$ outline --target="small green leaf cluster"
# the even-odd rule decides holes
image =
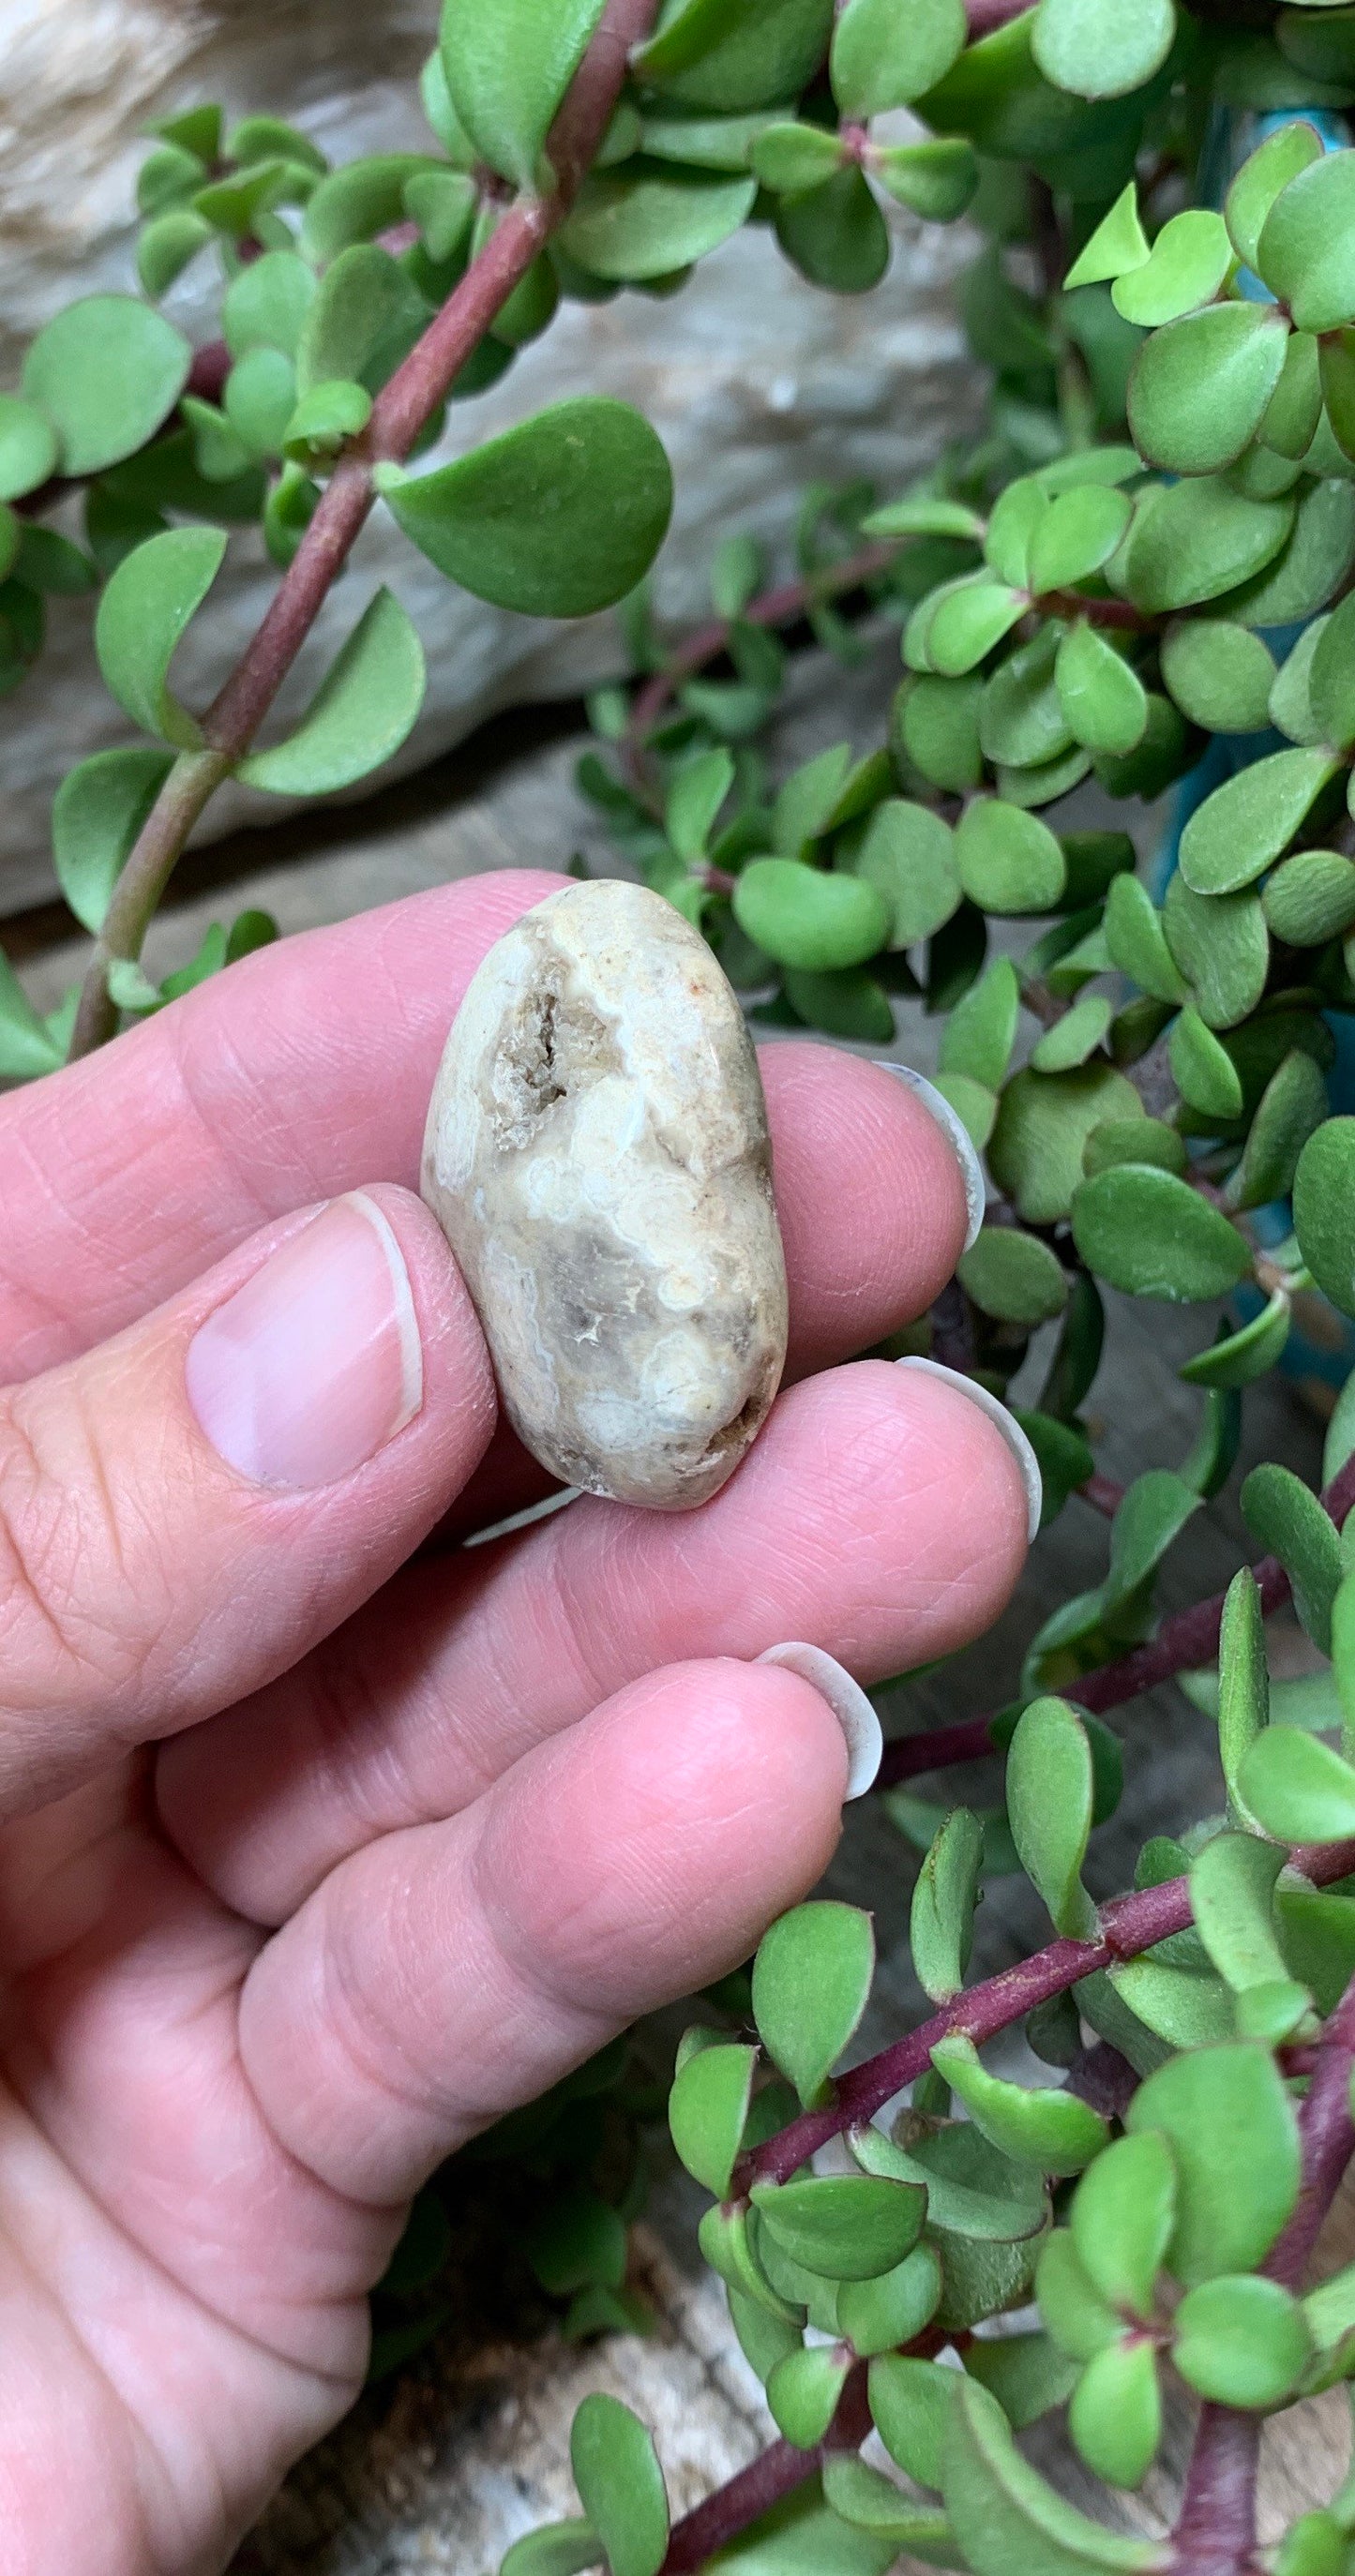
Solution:
[[[875,1961],[871,1918],[845,1903],[810,1901],[772,1925],[756,1956],[739,2026],[695,2025],[680,2043],[667,2115],[677,2157],[713,2198],[698,2233],[783,2443],[806,2456],[795,2521],[765,2516],[746,2537],[778,2569],[776,2533],[814,2529],[824,2568],[852,2571],[865,2538],[977,2576],[1054,2564],[1067,2576],[1167,2565],[1156,2544],[1125,2541],[1074,2506],[1016,2448],[1014,2435],[1064,2406],[1071,2449],[1110,2488],[1138,2488],[1159,2456],[1170,2388],[1256,2418],[1355,2376],[1355,2266],[1304,2287],[1302,2259],[1287,2252],[1305,2173],[1306,2060],[1355,1972],[1355,1878],[1315,1886],[1297,1846],[1349,1841],[1355,1830],[1355,1767],[1312,1731],[1333,1713],[1315,1703],[1303,1728],[1270,1703],[1259,1592],[1245,1569],[1228,1593],[1214,1700],[1230,1809],[1177,1842],[1145,1844],[1135,1882],[1143,1897],[1171,1878],[1189,1885],[1188,1927],[1118,1950],[1083,1883],[1089,1837],[1106,1810],[1088,1720],[1064,1699],[1033,1698],[1007,1726],[1007,1835],[1051,1918],[1060,1973],[1024,2019],[1028,2045],[1056,2074],[1035,2085],[985,2065],[982,2042],[1023,2015],[1021,1995],[993,2009],[998,1986],[965,1987],[988,1829],[964,1806],[945,1813],[915,1885],[910,1933],[914,1972],[939,2012],[918,2036],[911,2101],[888,2125],[853,2114],[853,2076],[838,2073],[869,2009]],[[576,2424],[575,2464],[585,2516],[518,2543],[505,2568],[661,2566],[670,2535],[661,2472],[645,2428],[610,2400],[587,2399]],[[1243,1489],[1247,1520],[1279,1553],[1311,1629],[1335,1641],[1337,1695],[1355,1708],[1355,1583],[1329,1518],[1287,1470],[1260,1468]],[[1296,2523],[1283,2565],[1344,2568],[1355,2525],[1355,2493]],[[901,2478],[858,2456],[864,2423]],[[841,2141],[832,2169],[815,2169],[813,2147],[827,2133]],[[1348,2090],[1355,2032],[1338,2063]]]

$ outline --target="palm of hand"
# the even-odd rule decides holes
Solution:
[[[964,1230],[963,1191],[948,1146],[909,1092],[855,1059],[784,1045],[766,1068],[792,1291],[792,1387],[732,1485],[679,1521],[589,1503],[481,1551],[413,1555],[455,1495],[471,1529],[537,1491],[528,1462],[492,1434],[492,1387],[478,1330],[436,1228],[400,1188],[375,1192],[408,1270],[423,1346],[423,1408],[375,1457],[313,1492],[250,1487],[208,1449],[183,1393],[190,1337],[316,1200],[412,1168],[445,1021],[487,942],[547,886],[526,874],[459,887],[255,958],[94,1063],[5,1104],[0,1171],[9,1228],[3,1316],[14,1381],[0,1409],[0,1606],[8,1644],[0,1726],[0,2244],[6,2363],[0,2405],[0,2504],[11,2576],[217,2570],[288,2464],[345,2411],[366,2359],[367,2304],[421,2177],[476,2128],[547,2084],[639,2013],[732,1965],[820,1873],[835,1840],[846,1762],[834,1718],[806,1680],[747,1660],[783,1638],[812,1638],[868,1680],[960,1644],[1000,1608],[1021,1561],[1026,1505],[1009,1452],[978,1411],[934,1378],[844,1360],[922,1310],[949,1273]],[[402,1003],[365,1026],[361,996],[381,984]]]

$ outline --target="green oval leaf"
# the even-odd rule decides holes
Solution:
[[[401,528],[442,573],[492,604],[539,616],[584,616],[623,597],[646,573],[666,533],[672,505],[672,476],[663,447],[648,422],[627,405],[604,398],[580,397],[562,401],[432,474],[414,478],[395,465],[378,466],[373,478]]]
[[[1266,285],[1288,306],[1296,328],[1317,332],[1331,330],[1355,316],[1355,152],[1337,151],[1313,160],[1282,188],[1266,216],[1257,244],[1256,265]]]
[[[1202,1116],[1228,1122],[1240,1117],[1244,1103],[1241,1084],[1235,1065],[1220,1042],[1195,1009],[1188,1005],[1173,1026],[1167,1045],[1171,1070],[1184,1101]]]
[[[94,754],[69,772],[58,789],[53,807],[53,852],[57,876],[68,905],[84,928],[96,936],[101,928],[116,880],[173,764],[172,755],[149,746],[135,746]]]
[[[449,94],[459,122],[491,168],[529,190],[536,182],[547,132],[578,69],[602,13],[603,0],[497,0],[487,10],[480,0],[444,0],[440,28],[440,56]]]
[[[884,898],[875,885],[855,876],[824,872],[793,858],[753,859],[738,877],[732,901],[735,918],[743,932],[770,956],[785,966],[819,972],[853,966],[876,954],[891,936],[891,919]]]
[[[402,605],[384,588],[376,594],[340,652],[296,731],[283,743],[245,757],[236,774],[247,783],[277,795],[327,794],[360,778],[389,758],[406,739],[418,716],[425,686],[424,656],[418,636]]]
[[[1266,1086],[1252,1121],[1241,1162],[1228,1187],[1229,1204],[1244,1210],[1287,1195],[1295,1183],[1298,1162],[1305,1144],[1327,1115],[1327,1093],[1323,1073],[1311,1055],[1298,1046],[1286,1055]]]
[[[1023,1867],[1044,1900],[1058,1932],[1076,1938],[1092,1937],[1096,1912],[1082,1887],[1080,1873],[1090,1834],[1094,1803],[1093,1764],[1086,1729],[1076,1711],[1058,1697],[1035,1699],[1023,1712],[1013,1735],[1007,1761],[1006,1794],[1011,1832]]]
[[[793,2180],[784,2184],[755,2182],[750,2196],[761,2223],[777,2246],[808,2272],[836,2280],[866,2280],[897,2266],[911,2250],[918,2237],[926,2209],[926,2190],[910,2183],[863,2175],[836,2175]]]
[[[1225,218],[1237,255],[1255,270],[1257,264],[1261,231],[1277,196],[1299,172],[1323,155],[1322,139],[1313,125],[1295,119],[1271,133],[1243,164],[1229,186],[1225,207]]]
[[[636,282],[666,276],[699,260],[739,229],[751,209],[758,185],[754,178],[720,176],[679,169],[642,168],[641,174],[602,172],[587,180],[558,238],[565,251],[596,277]]]
[[[950,826],[929,808],[891,796],[874,810],[860,846],[850,863],[851,873],[873,887],[887,906],[893,919],[888,944],[897,951],[932,936],[957,911],[962,895]]]
[[[795,2086],[804,2103],[814,2100],[859,2023],[869,1997],[876,1960],[871,1917],[855,1908],[827,1900],[799,1906],[772,1926],[761,1942],[753,1966],[752,2001],[757,2029],[773,2061]]]
[[[1182,475],[1207,475],[1236,460],[1254,437],[1277,385],[1285,359],[1286,329],[1271,307],[1224,302],[1168,324],[1153,333],[1141,349],[1129,384],[1128,417],[1135,441],[1146,461]]]
[[[837,19],[830,54],[830,76],[835,99],[844,116],[863,120],[921,97],[944,77],[965,46],[968,29],[962,0],[913,0],[905,22],[893,0],[850,0]]]
[[[1166,2260],[1186,2285],[1259,2264],[1293,2211],[1298,2192],[1300,2165],[1296,2116],[1271,2052],[1254,2042],[1223,2042],[1176,2057],[1147,2077],[1129,2106],[1125,2124],[1132,2135],[1160,2130],[1170,2146],[1177,2177],[1176,2220]]]
[[[1178,2371],[1204,2398],[1230,2407],[1259,2412],[1278,2408],[1296,2389],[1312,2357],[1312,2341],[1300,2302],[1278,2283],[1254,2275],[1240,2274],[1206,2281],[1187,2293],[1173,2319],[1172,2357]]]
[[[957,1807],[944,1819],[929,1849],[914,1886],[910,1920],[910,1944],[914,1967],[923,1990],[934,2002],[944,2002],[960,1991],[968,1963],[983,1851],[983,1827],[968,1808]]]
[[[58,442],[55,429],[43,410],[13,394],[0,394],[0,501],[9,502],[41,486],[55,470],[58,454]]]
[[[1250,500],[1217,478],[1208,477],[1161,486],[1149,492],[1138,509],[1124,555],[1124,576],[1131,598],[1141,609],[1160,614],[1221,597],[1261,572],[1278,555],[1295,524],[1297,502],[1289,493],[1269,501]]]
[[[1107,900],[1104,926],[1108,950],[1114,963],[1137,983],[1144,992],[1165,1003],[1179,1003],[1187,999],[1187,986],[1168,947],[1160,916],[1144,886],[1133,875],[1121,874],[1113,881]]]
[[[1294,855],[1274,871],[1261,892],[1266,922],[1275,936],[1296,947],[1318,947],[1355,924],[1355,862],[1335,851],[1311,850]]]
[[[965,1289],[982,1311],[1000,1320],[1029,1328],[1060,1314],[1068,1298],[1069,1278],[1052,1249],[1037,1237],[1009,1227],[985,1226],[973,1245],[961,1257],[956,1271]]]
[[[1071,1072],[1049,1075],[1023,1069],[1006,1085],[989,1148],[989,1165],[996,1184],[1011,1198],[1017,1214],[1028,1225],[1050,1224],[1067,1215],[1083,1180],[1082,1157],[1092,1129],[1109,1121],[1143,1117],[1142,1103],[1131,1083],[1109,1065],[1094,1061]]]
[[[1152,2315],[1155,2280],[1171,2238],[1175,2212],[1176,2186],[1175,2167],[1165,2139],[1152,2130],[1118,2140],[1084,2173],[1073,2198],[1070,2215],[1073,2245],[1091,2282],[1109,2306],[1146,2318]]]
[[[1094,2571],[1115,2571],[1115,2576],[1166,2568],[1169,2545],[1113,2533],[1064,2500],[1017,2450],[1005,2414],[988,2393],[962,2378],[947,2418],[942,2465],[942,2493],[962,2553],[977,2576],[1052,2576],[1094,2576]]]
[[[1040,0],[1031,35],[1031,48],[1036,65],[1051,85],[1089,100],[1123,96],[1147,84],[1165,61],[1177,34],[1174,0],[1135,0],[1134,7],[1125,7],[1120,0]]]
[[[977,797],[967,806],[955,834],[955,859],[964,893],[985,911],[1011,915],[1049,910],[1058,902],[1066,884],[1067,867],[1063,852],[1052,831],[1036,816],[994,797]]]
[[[860,169],[850,165],[816,187],[779,200],[774,225],[780,246],[797,268],[813,283],[837,293],[865,293],[875,286],[888,268],[891,237],[876,199]]]
[[[692,105],[734,114],[757,107],[780,104],[800,93],[827,53],[833,22],[833,0],[746,0],[732,19],[727,0],[677,0],[677,5],[664,10],[659,30],[633,57],[632,67],[644,86],[660,88]]]
[[[1079,621],[1070,628],[1057,647],[1056,688],[1065,718],[1077,741],[1090,751],[1113,756],[1126,756],[1142,742],[1149,722],[1149,699],[1136,672],[1108,639],[1089,622]]]
[[[188,341],[150,306],[125,295],[97,295],[69,303],[48,322],[29,346],[22,373],[22,395],[44,413],[59,437],[62,471],[69,476],[94,475],[144,446],[172,410],[187,381],[193,355]]]
[[[1102,995],[1087,993],[1046,1030],[1032,1052],[1031,1063],[1038,1072],[1050,1073],[1074,1068],[1085,1062],[1101,1045],[1110,1027],[1113,1014],[1111,1002]]]
[[[1190,980],[1199,1014],[1210,1029],[1231,1028],[1249,1017],[1263,994],[1269,963],[1269,940],[1261,900],[1250,890],[1218,895],[1196,893],[1179,872],[1169,882],[1163,908],[1163,928],[1174,962]]]
[[[1293,1727],[1273,1723],[1258,1736],[1245,1755],[1239,1774],[1239,1788],[1249,1810],[1265,1830],[1283,1842],[1298,1844],[1339,1840],[1355,1834],[1355,1769],[1318,1737]]]
[[[1310,1136],[1299,1156],[1293,1182],[1294,1222],[1304,1259],[1322,1291],[1342,1313],[1355,1319],[1355,1116],[1329,1119]]]
[[[571,2463],[584,2510],[603,2543],[611,2576],[657,2576],[668,2547],[669,2513],[663,2477],[649,2432],[630,2410],[608,2394],[598,2392],[586,2397],[575,2414],[571,2435]]]
[[[198,746],[201,728],[167,689],[167,673],[182,634],[212,585],[226,552],[226,532],[206,527],[171,529],[151,538],[124,559],[106,585],[95,619],[95,642],[101,672],[111,692],[138,725],[185,749]]]
[[[1148,259],[1117,279],[1111,293],[1116,310],[1131,323],[1150,328],[1162,326],[1210,302],[1223,284],[1233,261],[1232,247],[1222,217],[1207,209],[1191,208],[1170,218],[1156,237]]]
[[[313,268],[294,251],[271,251],[241,269],[228,287],[223,305],[223,333],[232,358],[239,358],[254,346],[268,346],[294,358],[306,316],[316,292],[317,282]]]
[[[1083,2371],[1070,2401],[1068,2426],[1075,2447],[1097,2476],[1112,2484],[1126,2489],[1138,2486],[1157,2453],[1162,2434],[1162,2406],[1155,2346],[1150,2337],[1122,2336],[1092,2357]]]
[[[772,2370],[766,2385],[767,2404],[780,2433],[798,2449],[813,2450],[822,2441],[835,2414],[851,2364],[851,2354],[840,2345],[816,2345],[787,2354]]]
[[[1259,635],[1223,619],[1195,618],[1181,621],[1169,629],[1161,648],[1162,678],[1179,708],[1194,722],[1211,732],[1244,733],[1263,729],[1270,720],[1270,694],[1277,676],[1273,657]]]
[[[1326,750],[1297,748],[1273,754],[1240,771],[1207,797],[1191,816],[1181,839],[1180,866],[1187,885],[1202,894],[1225,894],[1250,884],[1282,854],[1323,788],[1337,773],[1339,765]]]
[[[1247,1525],[1263,1549],[1277,1556],[1289,1576],[1300,1621],[1323,1655],[1330,1653],[1332,1604],[1342,1576],[1341,1542],[1333,1522],[1316,1495],[1291,1471],[1271,1461],[1256,1467],[1245,1480],[1238,1499]]]
[[[1105,2120],[1074,2094],[1060,2088],[1030,2088],[995,2077],[982,2067],[972,2041],[956,2033],[937,2043],[930,2054],[936,2070],[965,2104],[981,2133],[1002,2152],[1048,2173],[1068,2174],[1080,2171],[1109,2144],[1110,2132]]]
[[[603,2544],[591,2524],[577,2518],[543,2527],[522,2537],[512,2545],[503,2560],[498,2576],[581,2576],[581,2572],[599,2565]]]
[[[404,192],[408,182],[421,173],[441,170],[446,166],[428,154],[401,153],[365,157],[347,164],[322,180],[307,200],[299,245],[307,259],[325,268],[353,243],[372,241],[375,236],[400,222],[405,213]]]
[[[755,2047],[730,2045],[702,2049],[679,2068],[669,2099],[668,2114],[673,2143],[683,2164],[719,2201],[725,2198],[744,2132],[757,2058]]]
[[[1145,1165],[1124,1164],[1083,1182],[1072,1199],[1072,1229],[1079,1254],[1093,1271],[1127,1293],[1176,1302],[1193,1302],[1225,1295],[1251,1270],[1250,1248],[1225,1216],[1169,1171]]]
[[[1265,1307],[1251,1321],[1182,1365],[1178,1372],[1184,1382],[1205,1387],[1238,1388],[1255,1382],[1277,1364],[1288,1341],[1292,1318],[1292,1301],[1286,1292],[1278,1289]]]

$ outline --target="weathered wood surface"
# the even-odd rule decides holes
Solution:
[[[654,2427],[679,2511],[740,2466],[771,2434],[759,2392],[734,2344],[717,2286],[702,2272],[693,2243],[699,2196],[671,2178],[660,2186],[638,2256],[663,2321],[656,2340],[617,2338],[583,2351],[564,2348],[521,2278],[498,2277],[471,2201],[453,2279],[456,2316],[436,2345],[395,2381],[369,2394],[340,2429],[295,2471],[235,2561],[236,2576],[488,2576],[515,2535],[572,2506],[567,2437],[573,2408],[589,2388],[608,2388],[632,2402]],[[447,879],[497,866],[561,864],[580,848],[601,868],[615,865],[595,814],[573,788],[574,739],[513,760],[467,798],[428,813],[410,788],[335,822],[332,846],[301,858],[278,859],[269,840],[232,846],[232,874],[164,912],[148,952],[157,972],[191,954],[209,920],[255,902],[272,908],[288,931],[314,926]],[[1097,1453],[1107,1472],[1121,1478],[1182,1458],[1198,1421],[1198,1398],[1173,1375],[1176,1362],[1211,1337],[1213,1313],[1115,1304],[1110,1351],[1090,1410],[1106,1415]],[[1024,1644],[1049,1609],[1103,1573],[1107,1524],[1076,1500],[1035,1549],[1018,1599],[997,1629],[949,1672],[895,1691],[887,1712],[893,1725],[931,1725],[1010,1698]],[[1089,1874],[1098,1895],[1125,1884],[1142,1839],[1221,1802],[1210,1727],[1169,1688],[1123,1714],[1127,1790],[1117,1818],[1096,1837]],[[922,2015],[905,1939],[914,1859],[882,1813],[867,1801],[850,1812],[830,1888],[874,1909],[883,1964],[862,2047],[873,2047]],[[787,765],[845,734],[863,749],[877,734],[896,668],[887,649],[862,672],[827,676],[815,661],[799,667],[789,697],[781,750]],[[1339,2392],[1280,2418],[1266,2439],[1266,2531],[1331,2491],[1349,2450],[1347,2406]],[[1196,1519],[1171,1558],[1161,1586],[1166,1607],[1180,1606],[1225,1583],[1249,1549],[1236,1504],[1238,1479]],[[1270,1380],[1248,1395],[1244,1462],[1273,1455],[1314,1476],[1319,1430],[1284,1388]],[[980,1912],[973,1974],[990,1973],[1047,1936],[1036,1897],[1022,1882],[997,1882]],[[1178,2408],[1163,2461],[1125,2518],[1160,2528],[1190,2421]],[[31,989],[46,1006],[79,968],[83,943],[51,946],[24,967]],[[899,1051],[924,1068],[933,1061],[934,1029],[913,1006],[901,1015]],[[1104,2513],[1105,2495],[1086,2479],[1082,2498]],[[1040,1368],[1032,1361],[1020,1391],[1034,1392]],[[973,1786],[992,1797],[993,1768]]]

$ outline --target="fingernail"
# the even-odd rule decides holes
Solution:
[[[964,1249],[970,1249],[982,1228],[986,1206],[986,1184],[980,1157],[958,1112],[935,1085],[906,1065],[894,1059],[872,1059],[876,1063],[902,1080],[922,1103],[950,1140],[960,1165],[967,1208],[967,1226]]]
[[[1040,1467],[1029,1439],[1008,1408],[984,1386],[963,1374],[926,1357],[912,1356],[894,1363],[900,1367],[921,1371],[951,1384],[989,1418],[1003,1436],[1020,1470],[1025,1487],[1028,1507],[1028,1541],[1033,1542],[1042,1521],[1043,1491]]]
[[[840,1724],[847,1745],[849,1764],[845,1803],[865,1795],[875,1781],[883,1754],[883,1738],[879,1719],[867,1694],[841,1664],[820,1648],[806,1642],[794,1641],[771,1647],[756,1658],[758,1663],[783,1666],[801,1675],[828,1702]]]
[[[419,1411],[422,1400],[422,1353],[409,1276],[397,1241],[381,1209],[362,1191],[335,1200],[276,1251],[253,1277],[201,1325],[186,1353],[188,1401],[205,1436],[225,1461],[255,1483],[302,1489],[326,1485],[360,1468]]]

